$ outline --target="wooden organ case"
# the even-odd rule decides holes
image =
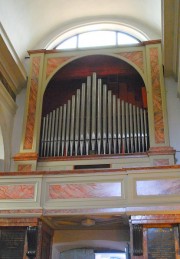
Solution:
[[[174,150],[169,146],[167,122],[161,58],[161,44],[157,42],[149,42],[135,47],[115,49],[72,51],[65,52],[40,50],[40,51],[30,51],[31,68],[28,86],[27,105],[24,123],[24,131],[20,153],[14,157],[17,171],[32,170],[46,170],[73,169],[75,165],[100,164],[108,164],[112,168],[160,165],[169,165],[174,163]]]

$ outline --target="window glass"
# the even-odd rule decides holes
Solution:
[[[64,41],[55,48],[57,49],[70,49],[77,48],[77,36],[74,36]]]
[[[65,40],[56,47],[56,49],[68,49],[93,47],[108,46],[128,45],[129,44],[139,43],[140,41],[128,34],[121,32],[117,31],[105,30],[99,30],[97,31],[92,31],[81,33],[71,37],[66,40]]]
[[[129,35],[124,33],[118,32],[118,38],[117,36],[118,40],[118,45],[123,45],[130,44],[139,43],[139,41],[133,37]]]
[[[79,37],[78,47],[80,48],[89,47],[108,46],[115,45],[116,43],[116,33],[113,31],[90,31],[92,32],[88,32],[80,34]]]

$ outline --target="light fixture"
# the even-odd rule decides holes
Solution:
[[[87,218],[87,219],[82,220],[81,223],[83,226],[89,227],[95,225],[95,220]]]

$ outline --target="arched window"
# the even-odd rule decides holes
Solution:
[[[137,29],[127,25],[116,22],[102,22],[98,23],[94,23],[85,25],[77,26],[64,30],[50,42],[46,48],[49,49],[57,49],[61,50],[76,49],[88,48],[101,47],[114,47],[118,46],[125,45],[137,44],[143,41],[149,40],[148,36],[141,31]]]
[[[86,48],[101,47],[108,46],[118,46],[123,45],[136,44],[140,42],[138,39],[126,33],[118,31],[108,30],[97,30],[95,31],[90,31],[78,34],[75,35],[59,43],[55,48],[61,50],[65,49]]]

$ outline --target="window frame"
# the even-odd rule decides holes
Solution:
[[[60,30],[59,35],[57,32],[56,34],[46,46],[46,49],[49,50],[56,49],[57,46],[69,38],[82,33],[87,32],[98,30],[104,30],[108,31],[109,30],[121,32],[129,35],[140,41],[140,42],[147,41],[150,39],[145,33],[137,28],[127,24],[119,22],[120,21],[99,21],[101,22],[96,21],[96,22],[85,23],[81,24],[75,24],[71,26],[65,27]],[[75,48],[71,50],[78,50],[78,48]]]
[[[87,31],[73,35],[63,40],[57,44],[54,48],[54,49],[61,50],[84,49],[89,48],[106,47],[117,47],[125,45],[127,46],[131,45],[135,45],[141,43],[141,41],[137,38],[135,36],[131,35],[128,33],[116,30],[112,30],[108,29],[109,30],[104,29],[102,30],[95,30]],[[101,44],[103,45],[96,44],[98,45],[81,46],[82,43],[80,41],[80,35],[86,34],[86,36],[89,34],[93,34],[93,32],[97,33],[106,32],[107,34],[113,32],[114,32],[114,44]],[[75,36],[76,38],[75,46],[73,47],[61,47],[59,46],[70,40],[74,38]],[[136,42],[129,43],[121,42],[119,44],[119,39],[118,41],[119,35],[127,36],[130,40],[131,39]]]

